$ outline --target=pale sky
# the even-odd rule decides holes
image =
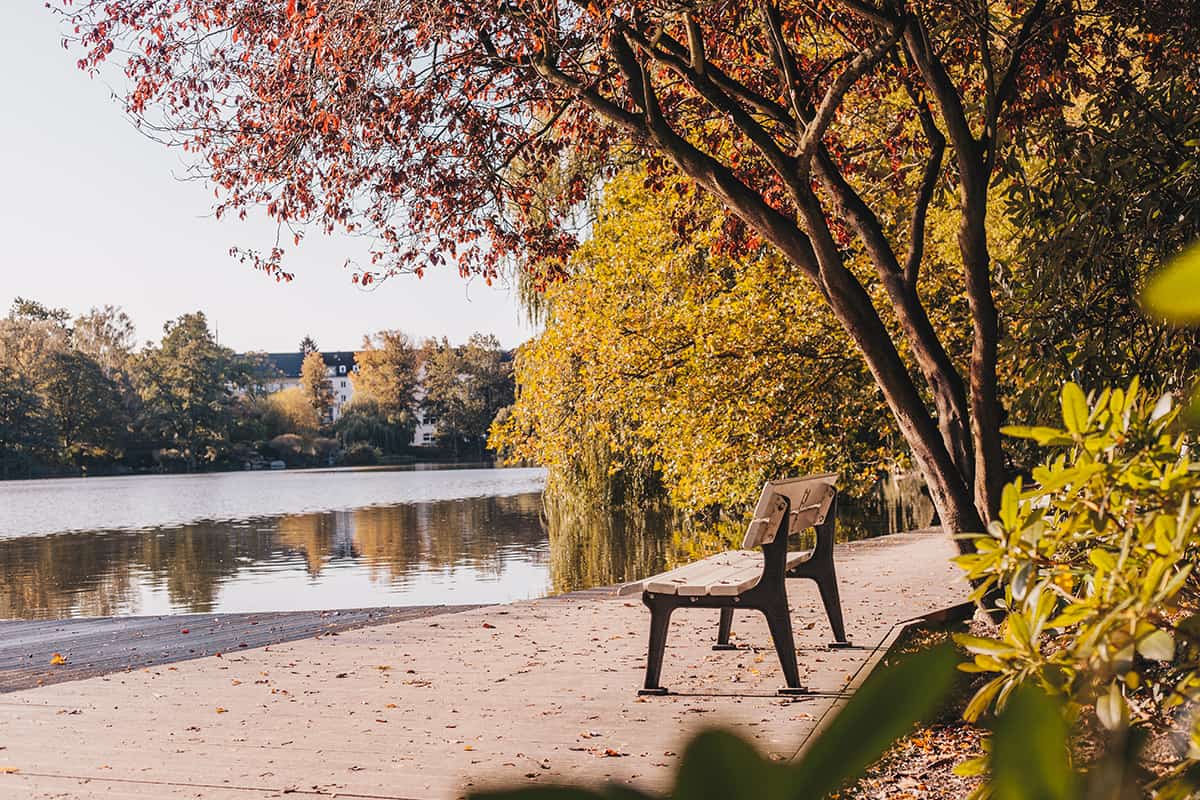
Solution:
[[[267,222],[217,221],[212,215],[213,191],[201,183],[177,180],[184,172],[181,154],[143,137],[126,118],[109,85],[76,69],[77,51],[62,49],[58,19],[38,0],[4,0],[4,47],[0,48],[0,74],[5,75],[4,111],[0,115],[0,314],[5,313],[15,296],[24,296],[77,313],[106,304],[121,305],[134,320],[140,340],[158,339],[164,321],[200,309],[218,326],[222,343],[239,350],[294,350],[303,335],[311,334],[323,350],[354,349],[365,332],[396,327],[416,337],[445,336],[458,343],[475,331],[494,333],[510,348],[533,335],[509,289],[461,279],[453,269],[426,273],[424,279],[400,275],[367,292],[354,286],[342,263],[363,253],[363,242],[310,232],[299,248],[289,247],[286,266],[297,278],[286,285],[228,256],[231,245],[268,250],[275,240],[275,228]]]

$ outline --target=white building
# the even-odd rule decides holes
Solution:
[[[354,351],[322,352],[327,374],[333,389],[334,401],[331,410],[331,421],[336,421],[352,398],[354,391],[351,375],[357,370]],[[266,353],[267,360],[280,372],[280,376],[267,387],[273,392],[299,386],[304,354],[299,352],[293,353]]]
[[[354,395],[354,386],[352,376],[358,370],[354,351],[335,351],[321,354],[325,363],[327,375],[333,388],[334,402],[331,411],[331,422],[337,421]],[[436,447],[437,420],[420,406],[426,394],[423,385],[424,364],[419,367],[417,385],[414,392],[416,425],[411,445],[415,447]],[[289,353],[267,353],[266,358],[281,375],[266,386],[272,392],[299,386],[304,354],[299,352]]]
[[[426,371],[425,365],[422,361],[417,370],[417,381],[414,391],[415,418],[417,423],[411,444],[415,447],[436,447],[437,419],[423,407],[423,402],[426,396],[424,382]]]

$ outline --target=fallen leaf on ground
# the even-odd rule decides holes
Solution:
[[[215,713],[220,714],[227,713],[228,709],[219,706],[215,708]]]
[[[60,653],[56,652],[52,654],[49,664],[54,665],[63,665],[67,663],[66,658]]]
[[[8,766],[0,767],[0,774],[15,774],[20,772],[19,768]]]

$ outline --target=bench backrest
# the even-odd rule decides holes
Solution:
[[[790,511],[786,529],[788,535],[822,524],[830,511],[836,492],[837,473],[828,473],[817,475],[768,481],[764,486],[742,545],[742,549],[751,549],[774,542],[778,531],[784,527],[777,522],[778,517],[773,515],[778,495],[787,498]]]

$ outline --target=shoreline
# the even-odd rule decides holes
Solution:
[[[714,653],[715,613],[683,610],[674,617],[664,668],[665,697],[638,697],[645,666],[648,617],[641,603],[602,589],[386,623],[260,647],[1,694],[0,735],[10,773],[0,775],[0,796],[90,798],[273,797],[282,793],[445,800],[485,787],[612,781],[658,792],[668,788],[687,738],[713,724],[732,729],[774,760],[791,760],[834,705],[848,694],[899,623],[963,602],[970,589],[949,559],[957,551],[947,535],[927,530],[838,545],[836,559],[851,648],[828,650],[829,628],[811,582],[788,580],[792,622],[806,695],[782,698],[774,692],[783,679],[765,625],[758,614],[738,614],[733,623],[739,650]]]

